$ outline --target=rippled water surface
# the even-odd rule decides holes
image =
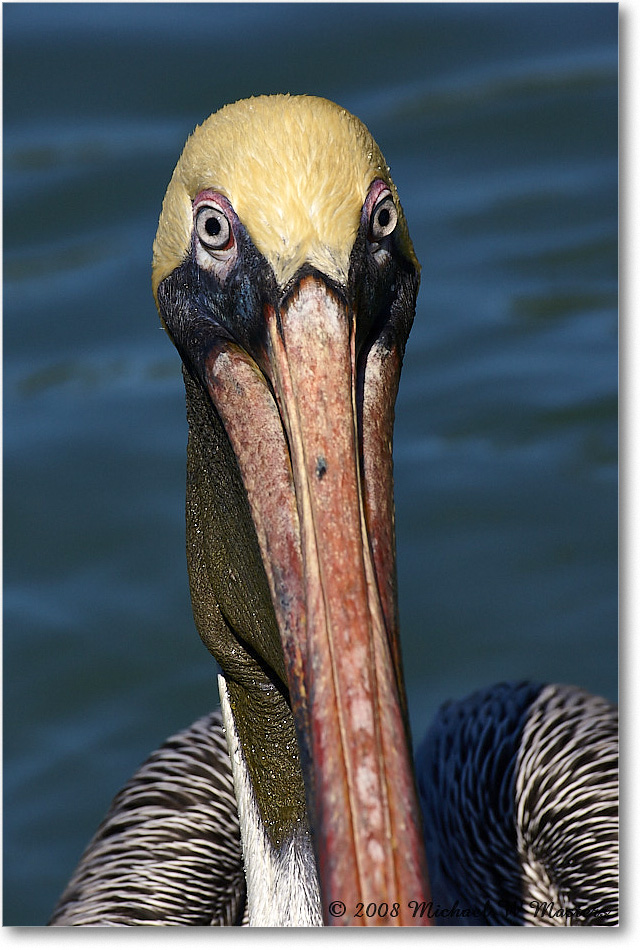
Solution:
[[[395,456],[400,605],[413,730],[418,737],[441,700],[506,677],[572,682],[616,699],[617,8],[615,4],[4,5],[5,186],[4,279],[5,679],[5,924],[42,924],[114,793],[151,749],[216,703],[215,667],[193,628],[186,580],[183,509],[186,428],[179,360],[159,324],[150,289],[151,248],[162,196],[185,138],[197,123],[227,101],[263,92],[310,92],[336,100],[364,119],[384,151],[401,195],[424,274],[398,401]]]

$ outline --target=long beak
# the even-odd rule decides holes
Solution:
[[[269,346],[255,361],[236,345],[222,342],[208,357],[207,384],[236,454],[250,504],[280,630],[292,706],[296,722],[319,867],[325,923],[354,925],[427,923],[414,917],[409,904],[430,899],[409,744],[396,622],[391,450],[392,419],[400,359],[385,363],[376,353],[357,370],[354,316],[342,299],[317,275],[304,276],[279,308],[264,307]]]

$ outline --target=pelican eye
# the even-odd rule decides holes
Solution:
[[[387,191],[374,208],[371,217],[369,239],[372,242],[377,242],[390,235],[394,230],[396,226],[398,218],[398,214],[391,193]]]
[[[233,244],[232,230],[228,219],[225,214],[220,208],[210,205],[205,205],[199,209],[196,218],[196,232],[200,242],[209,251],[217,251],[228,250]]]

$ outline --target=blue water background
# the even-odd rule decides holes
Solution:
[[[366,121],[385,154],[400,192],[424,275],[398,401],[395,458],[400,607],[413,731],[418,738],[440,701],[502,678],[573,682],[615,700],[617,687],[617,6],[613,4],[428,4],[68,4],[4,4],[4,849],[4,924],[42,925],[113,795],[151,749],[216,704],[215,667],[193,627],[186,579],[183,514],[186,428],[179,360],[159,325],[150,290],[151,247],[162,197],[185,138],[197,123],[226,102],[261,92],[309,92],[338,101]]]

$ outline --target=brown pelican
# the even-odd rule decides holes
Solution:
[[[382,154],[364,125],[342,108],[317,97],[270,96],[239,102],[212,115],[188,140],[166,192],[154,245],[153,288],[161,320],[183,360],[189,430],[187,488],[187,555],[193,611],[199,633],[221,667],[220,694],[241,825],[250,924],[403,925],[428,921],[413,919],[407,902],[427,900],[429,893],[411,753],[397,621],[391,449],[394,404],[405,344],[413,319],[420,273],[397,192]]]
[[[394,405],[404,349],[413,318],[420,273],[395,186],[378,147],[361,121],[327,100],[273,95],[239,102],[211,116],[188,140],[166,193],[154,247],[153,288],[162,322],[182,357],[189,429],[187,487],[187,554],[194,617],[201,637],[218,662],[222,713],[201,720],[160,748],[120,793],[85,854],[51,921],[55,925],[145,924],[362,925],[425,925],[433,922],[413,767],[398,633],[392,481],[392,441]]]

